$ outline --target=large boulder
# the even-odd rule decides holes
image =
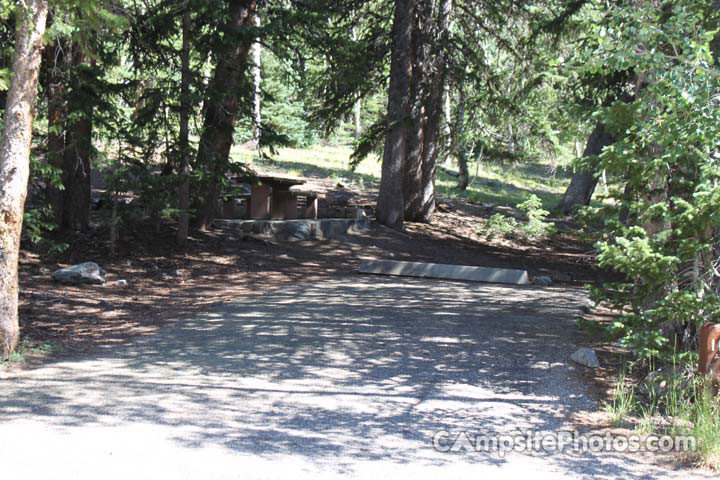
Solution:
[[[103,285],[105,282],[105,276],[106,272],[97,264],[93,262],[86,262],[57,270],[52,275],[53,280],[61,283],[73,285],[90,284]]]

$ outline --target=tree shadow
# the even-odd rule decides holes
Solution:
[[[280,455],[303,458],[341,473],[352,472],[357,462],[387,461],[397,465],[440,466],[462,463],[503,466],[509,459],[486,453],[441,453],[432,448],[432,437],[438,431],[488,435],[513,434],[525,429],[559,431],[571,414],[596,408],[567,363],[578,333],[573,322],[582,293],[573,289],[543,289],[421,280],[359,276],[309,280],[215,305],[202,314],[192,315],[153,335],[140,337],[123,347],[106,348],[95,354],[53,364],[10,378],[0,396],[0,427],[27,418],[70,431],[81,426],[139,422],[171,429],[174,443],[192,449],[218,444],[231,452],[273,459]],[[535,452],[526,454],[574,475],[639,478],[631,468],[632,461],[617,455],[551,455]]]

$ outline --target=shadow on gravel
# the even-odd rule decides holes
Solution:
[[[0,425],[21,417],[70,428],[89,424],[112,425],[132,422],[177,427],[176,441],[189,448],[220,444],[232,451],[270,458],[279,455],[299,456],[349,472],[354,461],[388,460],[397,463],[437,465],[462,462],[500,465],[508,460],[482,452],[443,453],[433,450],[432,437],[436,431],[490,435],[519,433],[528,430],[560,431],[570,413],[595,408],[567,365],[577,335],[574,323],[580,290],[524,288],[359,276],[304,284],[299,282],[264,295],[251,295],[122,346],[83,358],[57,363],[33,372],[29,381],[18,377],[0,397]],[[624,457],[583,455],[548,458],[559,468],[579,475],[636,478]]]

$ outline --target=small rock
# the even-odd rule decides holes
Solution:
[[[596,306],[595,302],[590,299],[586,299],[580,307],[580,310],[584,313],[588,314],[592,312],[596,307]]]
[[[548,276],[537,276],[532,278],[532,283],[539,286],[550,286],[552,283],[552,279]]]
[[[89,284],[94,284],[101,285],[105,283],[105,271],[93,262],[87,262],[57,270],[52,275],[53,280],[58,282],[72,285]]]
[[[127,280],[121,279],[114,282],[114,286],[122,288],[126,288],[128,285],[128,284]]]
[[[592,368],[599,368],[599,362],[596,353],[592,349],[586,348],[581,348],[571,355],[571,359],[577,363]]]

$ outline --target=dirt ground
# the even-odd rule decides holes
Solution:
[[[556,282],[580,285],[596,281],[604,275],[592,266],[591,248],[573,236],[571,228],[544,244],[527,245],[504,241],[486,242],[476,230],[488,213],[482,206],[442,201],[433,224],[408,224],[404,234],[376,225],[367,233],[349,236],[344,239],[324,242],[275,243],[251,238],[241,239],[232,232],[219,229],[204,233],[194,233],[185,252],[174,247],[174,231],[169,225],[157,232],[151,227],[125,233],[114,257],[109,255],[107,232],[97,230],[85,235],[59,239],[71,244],[65,253],[53,256],[28,249],[22,251],[20,268],[22,352],[28,363],[39,362],[51,356],[76,353],[126,341],[133,336],[151,333],[169,322],[179,321],[213,304],[230,301],[247,293],[270,290],[286,282],[302,282],[311,277],[353,274],[362,258],[379,258],[465,265],[527,269],[530,275],[550,275]],[[86,261],[98,262],[108,273],[105,286],[67,286],[53,282],[50,275],[54,269]],[[115,285],[119,279],[127,280],[127,288]],[[33,348],[39,344],[50,348]]]

